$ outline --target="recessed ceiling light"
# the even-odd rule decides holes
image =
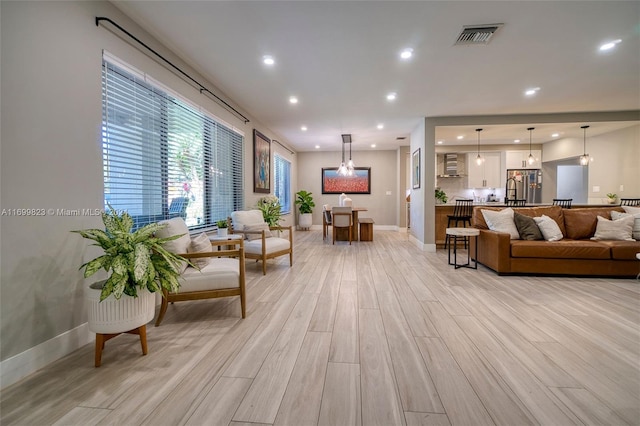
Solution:
[[[551,137],[556,138],[560,136],[559,133],[553,133],[551,136]]]
[[[380,123],[377,125],[377,129],[380,130],[382,130],[384,128],[384,124]]]
[[[526,90],[525,93],[525,95],[530,96],[534,95],[541,89],[538,87],[534,87],[536,88],[531,88]]]
[[[386,99],[389,101],[394,101],[396,99],[397,95],[395,92],[390,92],[392,93],[387,94]]]
[[[458,141],[459,140],[461,140],[465,137],[462,135],[461,135],[457,136]]]
[[[516,139],[515,138],[514,143],[520,143],[520,139]]]
[[[406,48],[402,50],[400,54],[401,59],[402,59],[406,60],[411,58],[413,54],[413,49],[411,48]]]
[[[441,140],[436,142],[438,143],[436,144],[443,144],[443,141]]]
[[[298,98],[294,96],[292,96],[289,98],[289,102],[292,104],[297,104],[298,102]]]
[[[321,147],[319,145],[315,145],[315,149],[319,149]]]
[[[371,148],[375,148],[376,146],[376,144],[371,144]]]
[[[307,126],[303,126],[305,125],[301,126],[301,130],[303,131],[307,131],[308,130]]]
[[[264,57],[263,55],[263,63],[266,65],[274,65],[275,63],[275,61],[273,57],[269,55],[265,55]]]
[[[621,39],[617,39],[617,40],[610,41],[601,45],[599,49],[599,50],[604,51],[612,49],[618,44],[621,42]]]

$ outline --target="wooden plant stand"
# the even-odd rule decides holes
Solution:
[[[138,328],[124,332],[119,333],[109,334],[96,333],[95,352],[95,367],[101,367],[101,357],[105,344],[105,342],[119,335],[124,333],[129,334],[135,334],[140,336],[140,340],[142,348],[143,355],[147,355],[148,352],[146,334],[146,323]]]

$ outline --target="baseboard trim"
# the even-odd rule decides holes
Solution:
[[[21,353],[0,362],[0,390],[15,383],[51,363],[63,357],[85,345],[93,341],[95,334],[90,332],[87,322],[77,327],[40,344]]]

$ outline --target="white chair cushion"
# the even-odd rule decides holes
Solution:
[[[234,229],[238,230],[243,231],[245,226],[259,225],[259,224],[266,223],[262,214],[261,210],[247,210],[245,211],[235,211],[231,213],[231,216]]]
[[[195,237],[191,239],[191,243],[188,249],[188,253],[198,253],[211,252],[212,248],[211,243],[207,234],[203,232]],[[212,259],[211,257],[207,257],[203,258],[196,258],[190,259],[191,263],[192,263],[201,269],[205,267],[209,264]]]
[[[272,234],[269,227],[267,223],[263,223],[258,225],[245,225],[243,231],[265,231],[265,238],[271,238]],[[249,241],[251,241],[262,238],[261,234],[247,234],[246,236]]]
[[[267,254],[283,250],[287,250],[290,248],[290,244],[289,240],[277,237],[272,237],[265,240],[265,249]],[[262,239],[257,240],[249,241],[245,243],[244,247],[245,249],[245,253],[252,254],[262,254]]]
[[[155,234],[157,238],[166,238],[177,235],[182,235],[181,237],[175,240],[167,242],[162,246],[168,251],[177,254],[183,254],[187,253],[191,242],[191,238],[189,234],[189,230],[183,218],[177,217],[165,221],[161,221],[160,224],[167,225],[162,229],[158,230]],[[178,270],[179,273],[183,273],[188,265],[186,262],[181,262],[181,266]]]
[[[179,278],[181,286],[179,292],[201,291],[228,288],[239,288],[239,263],[238,259],[228,258],[212,258],[208,265],[200,270],[190,267],[185,270]]]

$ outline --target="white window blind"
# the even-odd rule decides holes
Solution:
[[[103,159],[105,207],[107,203],[116,209],[129,211],[136,223],[136,227],[172,217],[183,217],[191,229],[213,227],[216,220],[226,218],[233,210],[243,210],[243,136],[198,109],[156,86],[137,73],[133,73],[103,59],[102,83],[103,87]]]
[[[290,187],[291,179],[291,164],[289,161],[277,154],[274,154],[274,195],[280,200],[281,208],[281,213],[285,214],[291,212],[291,185]]]

